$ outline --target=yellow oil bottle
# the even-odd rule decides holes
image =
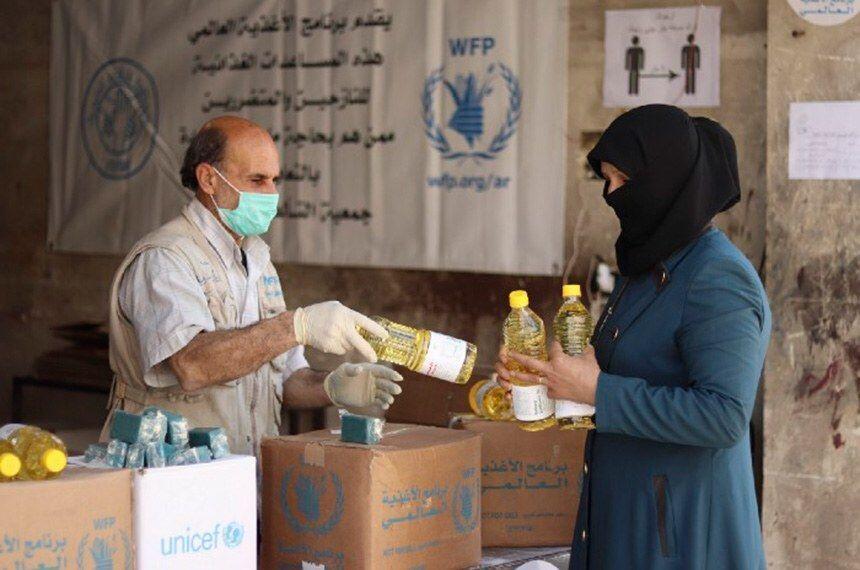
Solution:
[[[578,355],[583,353],[590,341],[593,329],[592,319],[590,313],[580,300],[581,294],[580,285],[563,285],[562,292],[563,302],[553,321],[553,329],[554,335],[561,345],[565,353],[569,355]],[[593,419],[595,411],[594,406],[568,400],[555,400],[555,417],[561,429],[594,429]]]
[[[418,329],[397,323],[382,317],[376,316],[372,319],[388,330],[389,338],[382,340],[359,328],[360,334],[369,342],[380,360],[400,365],[422,374],[458,384],[466,384],[470,379],[477,357],[477,349],[474,344],[442,334],[422,329]]]
[[[471,409],[475,414],[490,420],[505,421],[514,419],[513,412],[505,390],[498,384],[494,374],[492,378],[477,381],[470,390],[468,398]]]
[[[14,448],[11,443],[5,440],[0,440],[0,482],[7,482],[16,478],[20,472],[21,466],[21,460],[15,452]]]
[[[17,424],[9,424],[0,429],[0,440],[5,440],[9,442],[21,460],[22,464],[18,478],[28,480],[40,480],[53,478],[57,476],[65,469],[67,462],[67,449],[61,440],[52,434],[37,427]]]
[[[504,346],[509,350],[534,358],[547,361],[545,326],[542,319],[529,308],[529,299],[526,291],[517,290],[510,293],[509,300],[511,311],[505,320],[503,326]],[[538,431],[555,425],[553,401],[548,397],[546,386],[512,379],[512,390],[513,412],[522,429],[529,431]],[[528,371],[511,359],[507,363],[512,371]],[[537,372],[528,370],[531,374]]]

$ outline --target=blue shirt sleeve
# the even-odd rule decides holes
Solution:
[[[726,257],[708,261],[693,279],[688,290],[680,327],[676,335],[676,342],[688,376],[686,386],[651,386],[646,379],[624,377],[600,372],[596,397],[596,418],[598,432],[617,433],[661,442],[717,448],[730,447],[746,435],[764,360],[764,349],[769,333],[766,329],[766,306],[757,277],[738,260]]]

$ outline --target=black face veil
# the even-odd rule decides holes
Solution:
[[[728,209],[740,200],[740,192],[736,148],[732,137],[719,123],[703,117],[692,118],[679,108],[666,105],[648,105],[623,113],[608,127],[588,156],[588,161],[597,174],[602,177],[600,163],[605,161],[612,164],[630,178],[625,185],[604,196],[619,218],[621,225],[621,233],[616,243],[617,262],[622,275],[636,275],[649,270],[700,235],[716,214]]]

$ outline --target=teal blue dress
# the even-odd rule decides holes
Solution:
[[[619,280],[592,340],[601,369],[596,396],[596,430],[589,435],[585,452],[581,499],[572,547],[571,569],[757,569],[765,567],[752,467],[748,429],[771,330],[771,315],[760,279],[748,260],[719,230],[711,229],[647,274]]]

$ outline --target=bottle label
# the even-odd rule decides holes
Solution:
[[[547,418],[553,414],[554,408],[553,402],[548,396],[547,391],[547,387],[543,385],[536,385],[526,386],[512,385],[512,395],[514,414],[517,419],[523,421],[535,421]]]
[[[590,405],[568,400],[562,400],[560,399],[555,401],[555,414],[556,418],[586,417],[595,415],[595,408]]]
[[[26,426],[23,424],[10,423],[0,427],[0,440],[4,440],[9,439],[14,432],[21,428]]]
[[[461,371],[466,358],[468,345],[465,341],[431,331],[427,352],[418,371],[423,374],[454,383]]]

